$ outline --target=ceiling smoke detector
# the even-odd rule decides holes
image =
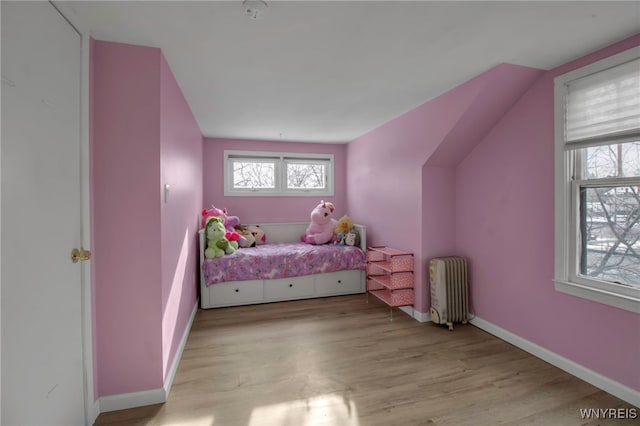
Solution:
[[[269,6],[266,1],[260,0],[244,0],[242,3],[243,8],[248,18],[255,20],[262,19],[265,13]]]

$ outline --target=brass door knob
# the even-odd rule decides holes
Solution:
[[[77,263],[79,261],[86,261],[90,259],[91,257],[91,253],[89,250],[85,250],[81,245],[80,249],[76,248],[72,249],[71,254],[71,259],[73,263]]]

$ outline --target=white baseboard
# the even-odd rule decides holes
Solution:
[[[469,321],[473,325],[527,352],[591,384],[596,387],[629,403],[640,408],[640,392],[613,380],[549,350],[504,329],[478,317],[475,317]]]
[[[422,323],[431,321],[430,313],[429,312],[425,313],[420,312],[416,310],[413,306],[403,306],[399,308],[399,309],[406,313],[413,318]]]
[[[100,403],[99,399],[95,400],[93,404],[92,411],[88,414],[89,418],[87,420],[87,424],[92,426],[95,422],[97,418],[100,413]]]
[[[168,397],[170,391],[186,344],[196,314],[198,309],[199,303],[199,299],[197,299],[189,319],[178,347],[171,367],[165,379],[164,384],[165,396]]]
[[[158,389],[106,396],[99,398],[100,412],[107,412],[143,406],[167,402],[166,401],[166,393],[163,387]]]
[[[97,402],[99,406],[99,413],[120,410],[142,406],[162,403],[166,402],[168,396],[189,334],[199,305],[199,299],[197,299],[182,337],[171,367],[166,377],[162,388],[130,393],[113,395],[99,398]]]

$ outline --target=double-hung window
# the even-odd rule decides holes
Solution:
[[[555,158],[555,287],[560,291],[635,312],[640,312],[640,48],[635,48],[555,78],[556,151]]]
[[[282,153],[272,152],[234,151],[225,151],[225,195],[231,196],[235,195],[248,196],[254,195],[261,196],[269,195],[284,196],[290,195],[333,196],[333,155],[325,154]]]

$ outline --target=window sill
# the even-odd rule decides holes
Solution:
[[[640,313],[640,299],[632,296],[624,295],[619,294],[572,282],[563,281],[559,280],[555,280],[555,289],[560,292],[589,300],[636,313]]]
[[[224,190],[224,196],[237,197],[330,197],[334,196],[334,192],[322,192],[304,191],[295,192],[291,191],[287,192],[273,192],[251,191],[230,191]]]

